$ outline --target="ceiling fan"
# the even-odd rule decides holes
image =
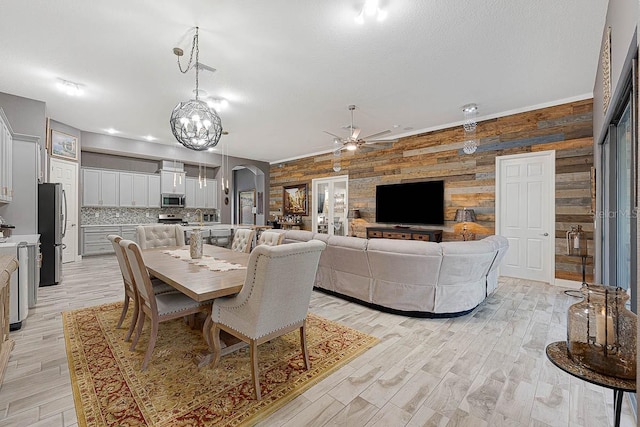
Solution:
[[[391,130],[387,130],[366,136],[366,137],[360,137],[361,130],[359,127],[355,127],[353,118],[356,107],[355,105],[349,105],[348,108],[351,113],[351,123],[348,127],[350,133],[349,137],[345,138],[339,136],[327,131],[324,132],[334,137],[334,142],[338,147],[334,149],[334,153],[339,154],[341,150],[346,150],[353,151],[361,147],[366,144],[371,144],[384,141],[375,139],[381,136],[391,133]]]

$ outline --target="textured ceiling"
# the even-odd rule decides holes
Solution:
[[[201,73],[199,86],[211,95],[228,99],[231,106],[220,114],[228,136],[223,137],[230,155],[273,162],[329,150],[333,139],[322,131],[348,136],[342,127],[350,123],[348,104],[356,104],[355,123],[365,135],[392,128],[389,138],[461,122],[463,104],[477,102],[481,118],[592,96],[607,1],[561,0],[447,0],[387,0],[380,3],[389,12],[386,21],[355,25],[354,18],[365,0],[177,1],[161,0],[99,2],[75,0],[0,0],[0,91],[45,101],[50,118],[86,131],[105,133],[106,128],[116,128],[122,137],[140,139],[149,133],[165,144],[175,144],[168,122],[172,107],[193,95],[195,73],[180,74],[172,48],[179,45],[188,53],[193,26],[200,26],[200,62],[218,69],[215,73]],[[84,96],[70,98],[55,88],[58,77],[83,84]]]

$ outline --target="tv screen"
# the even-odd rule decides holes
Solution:
[[[444,225],[444,181],[425,181],[418,182],[384,185],[377,185],[376,190],[376,222],[381,223],[434,225]]]

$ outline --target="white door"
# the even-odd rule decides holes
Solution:
[[[554,284],[555,256],[555,150],[536,153],[527,153],[519,155],[501,156],[496,158],[496,233],[507,238],[509,242],[509,248],[500,269],[501,275],[551,283]]]
[[[77,260],[78,254],[77,246],[78,238],[78,229],[77,188],[78,167],[77,163],[51,158],[50,161],[50,169],[49,182],[54,183],[61,183],[65,193],[66,205],[66,233],[62,240],[63,248],[63,263],[73,262]]]

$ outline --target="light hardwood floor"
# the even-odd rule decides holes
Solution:
[[[613,426],[613,392],[568,376],[546,360],[544,350],[547,343],[565,339],[567,308],[578,299],[563,294],[562,289],[535,282],[501,278],[499,289],[471,314],[455,319],[418,319],[382,313],[317,292],[313,293],[310,311],[379,337],[380,343],[292,401],[259,425],[264,426],[561,426]],[[37,307],[31,310],[23,328],[11,334],[16,341],[0,393],[0,426],[77,426],[60,315],[63,311],[120,300],[123,292],[115,256],[95,256],[74,264],[65,264],[63,284],[40,289]],[[636,421],[625,398],[622,427],[636,426]]]

